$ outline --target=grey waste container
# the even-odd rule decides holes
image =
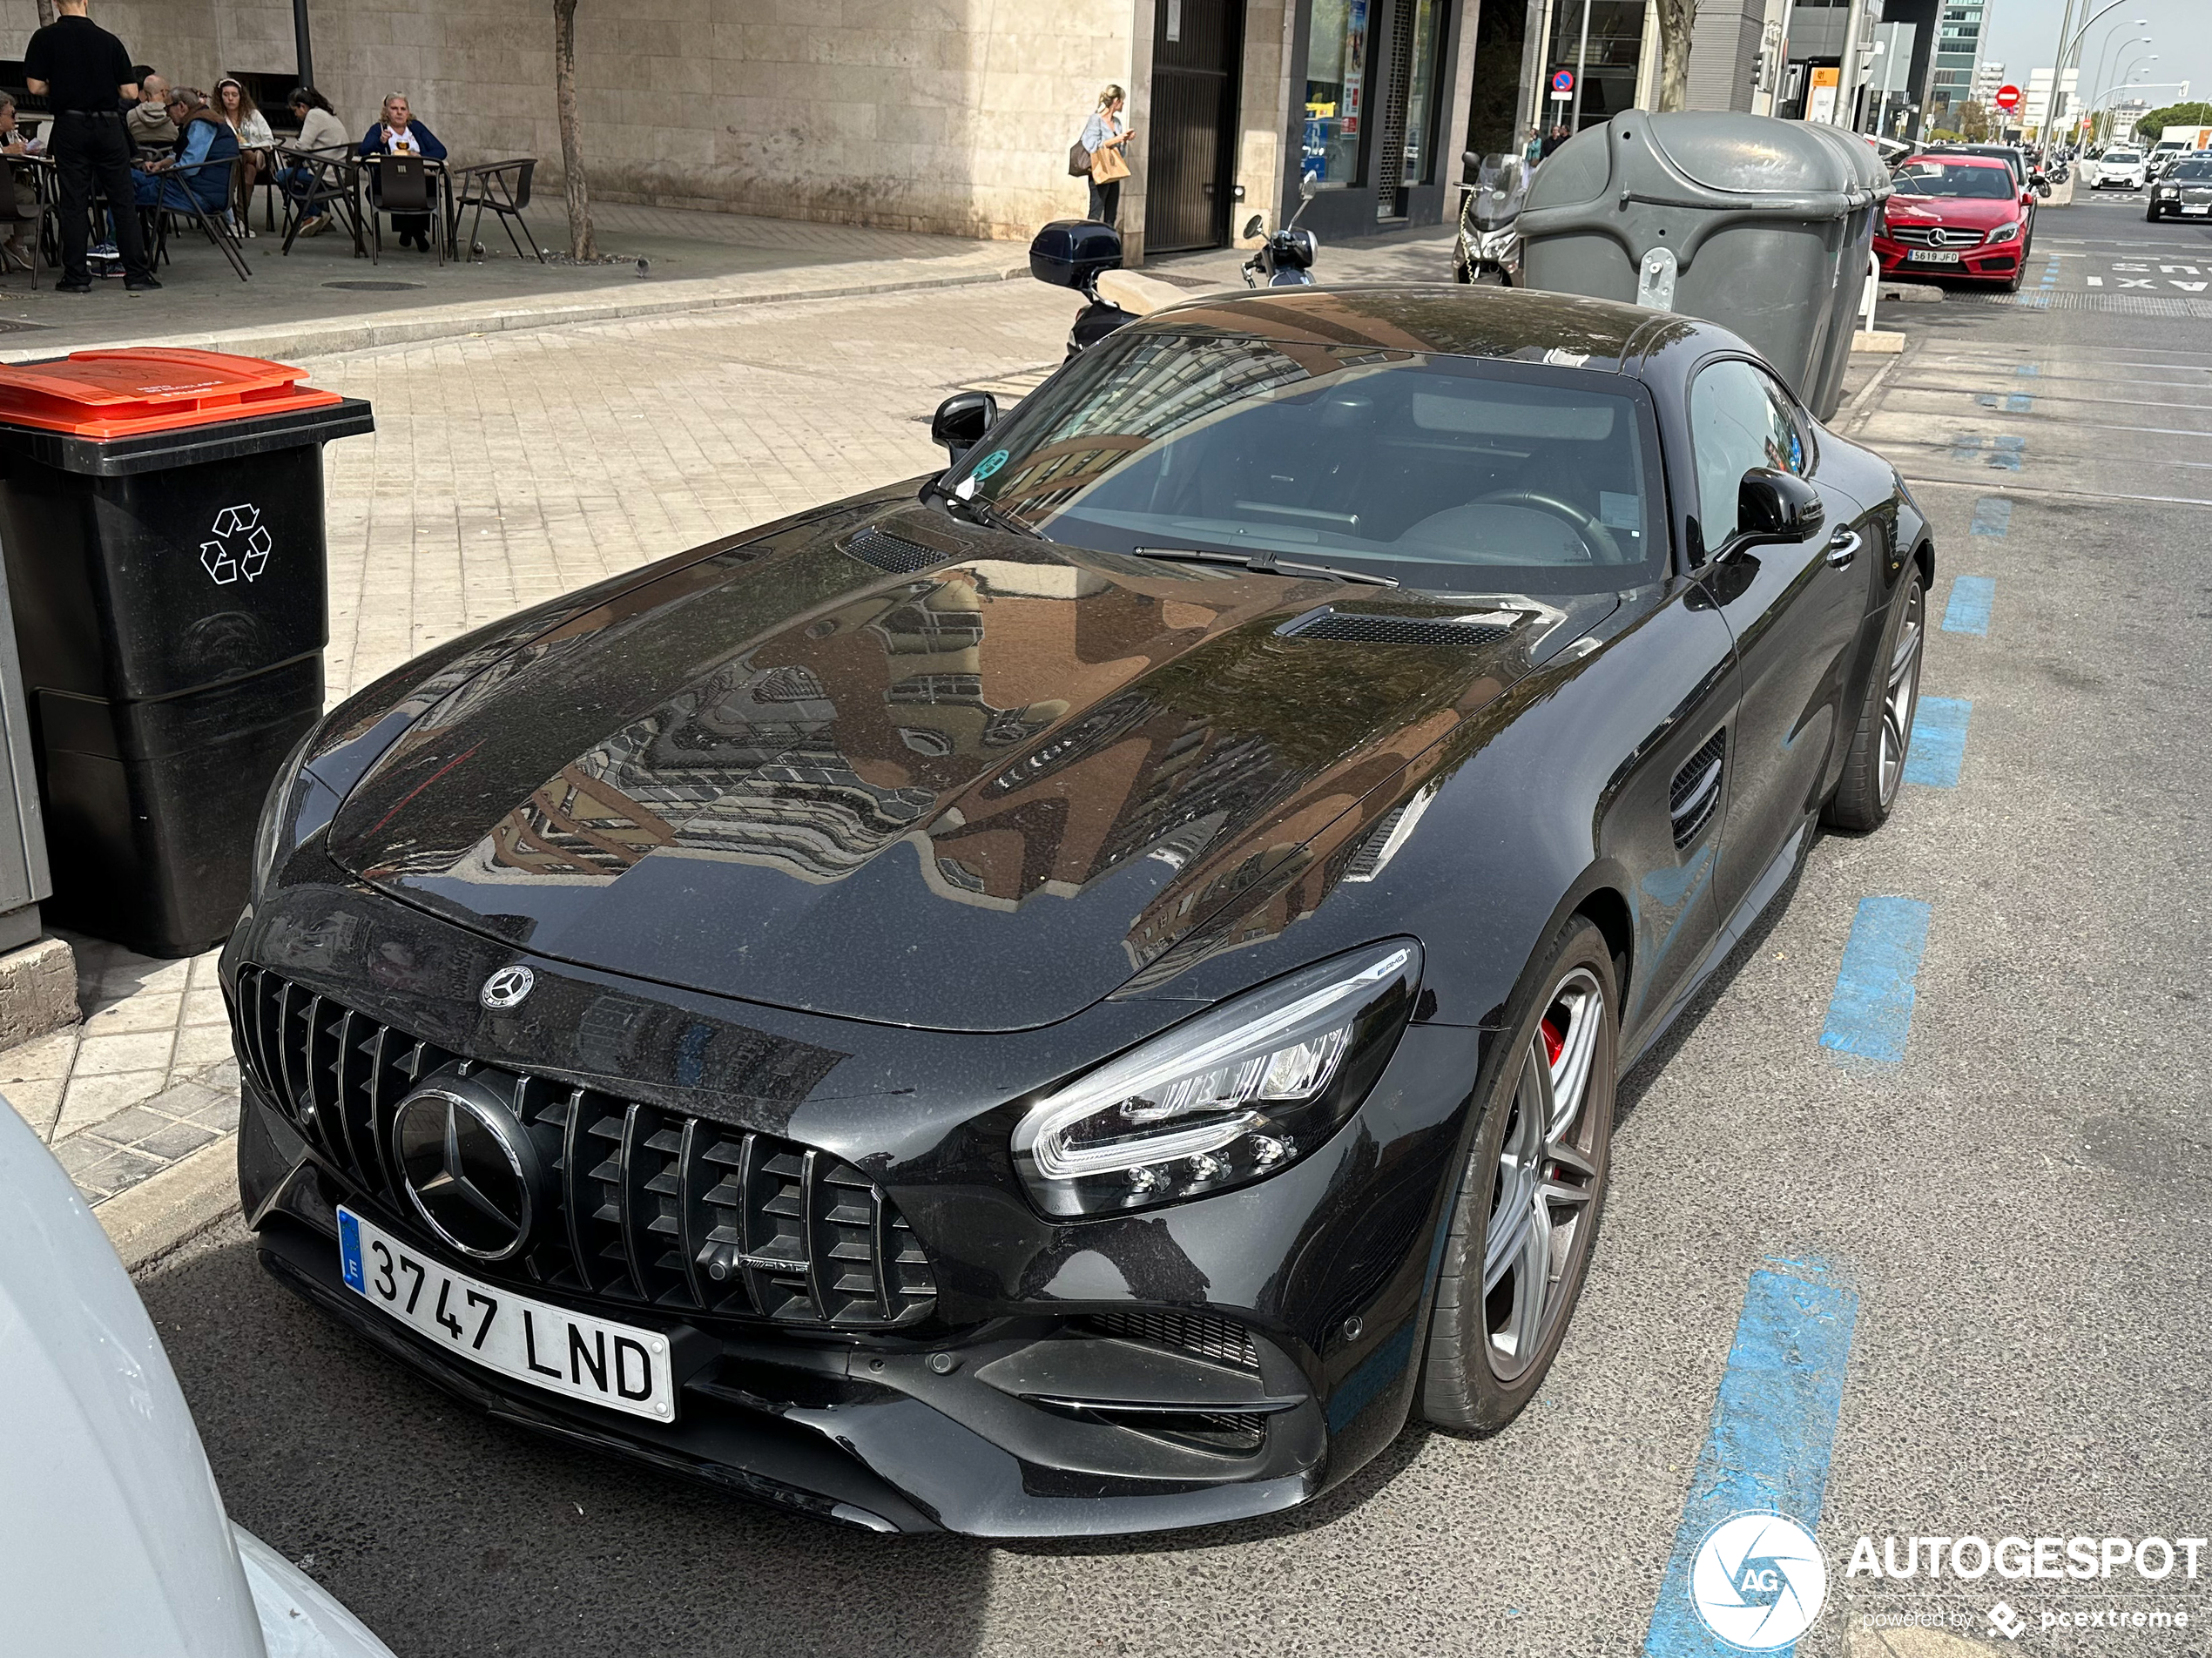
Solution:
[[[1741,335],[1773,365],[1817,415],[1827,419],[1837,408],[1878,203],[1890,192],[1887,173],[1865,139],[1830,126],[1740,114],[1629,111],[1576,135],[1540,165],[1519,225],[1525,239],[1524,280],[1529,287],[1635,302],[1716,322]]]

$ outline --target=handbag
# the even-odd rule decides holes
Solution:
[[[1093,161],[1092,152],[1079,139],[1069,147],[1068,173],[1072,177],[1088,178],[1091,174]]]
[[[1130,170],[1118,146],[1109,147],[1102,146],[1092,157],[1090,176],[1094,183],[1103,185],[1121,180],[1130,176]]]

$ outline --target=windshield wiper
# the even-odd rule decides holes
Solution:
[[[1131,549],[1134,556],[1180,561],[1224,563],[1240,566],[1258,573],[1309,575],[1354,583],[1394,588],[1400,584],[1393,578],[1318,564],[1275,559],[1264,553],[1250,556],[1200,549],[1138,546]]]
[[[963,496],[947,488],[934,476],[923,485],[919,496],[925,502],[938,501],[948,510],[978,524],[1036,539],[1048,539],[1041,532],[975,495]]]

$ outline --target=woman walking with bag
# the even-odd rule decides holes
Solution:
[[[1116,226],[1121,181],[1130,176],[1130,170],[1122,151],[1134,131],[1120,120],[1125,99],[1123,87],[1110,84],[1102,91],[1097,106],[1084,126],[1077,146],[1089,156],[1089,219],[1112,226]]]

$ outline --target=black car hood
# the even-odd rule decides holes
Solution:
[[[1320,607],[1416,619],[1474,609],[1316,579],[1099,555],[954,522],[931,509],[834,515],[678,569],[568,622],[447,694],[361,778],[330,826],[329,852],[345,869],[395,895],[545,956],[812,1013],[950,1029],[1021,1029],[1067,1017],[1115,990],[1203,924],[1251,900],[1318,836],[1387,809],[1406,763],[1526,672],[1543,606],[1447,646],[1285,636],[1279,629]],[[1330,882],[1305,881],[1305,913]]]

